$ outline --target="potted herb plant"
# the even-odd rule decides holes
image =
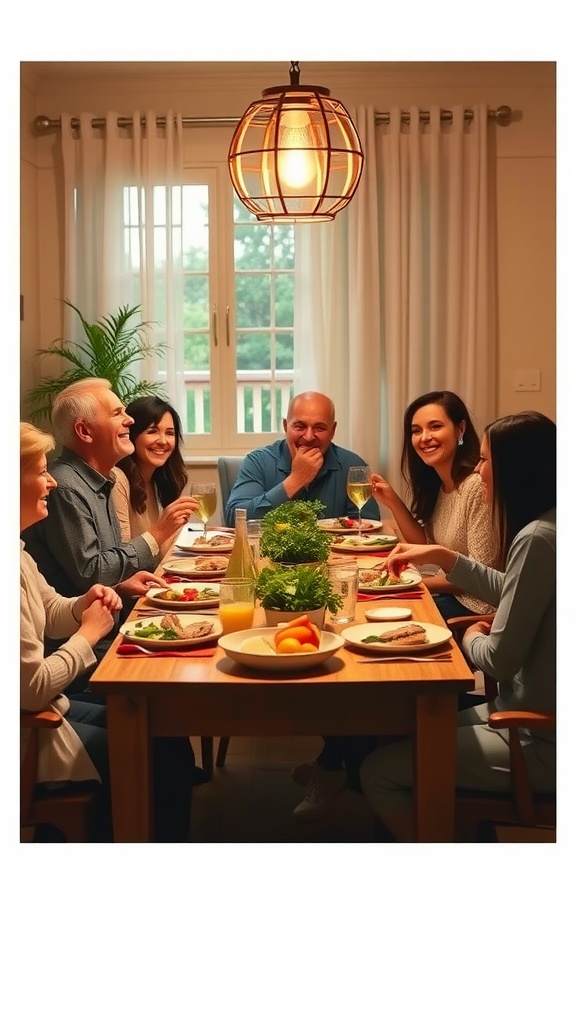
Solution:
[[[94,377],[110,380],[113,390],[125,405],[142,395],[158,394],[164,397],[164,389],[162,383],[139,380],[134,373],[134,364],[150,354],[162,352],[166,346],[146,337],[146,328],[150,326],[150,322],[129,323],[140,310],[140,306],[121,306],[116,313],[102,318],[95,323],[89,323],[71,302],[63,300],[78,315],[85,336],[81,341],[73,342],[59,338],[52,342],[48,348],[38,350],[38,355],[58,356],[69,365],[59,376],[42,378],[39,383],[28,391],[26,396],[31,408],[30,417],[34,421],[50,416],[54,398],[69,385],[79,380]]]
[[[264,609],[267,623],[272,626],[306,612],[318,626],[322,627],[326,607],[332,612],[337,611],[341,604],[341,597],[334,592],[325,569],[329,557],[331,537],[318,526],[318,519],[326,507],[321,501],[294,500],[286,502],[266,513],[262,518],[262,529],[259,553],[273,564],[262,569],[256,581],[256,595]]]
[[[332,612],[336,612],[342,604],[342,597],[334,592],[324,565],[309,565],[305,564],[283,565],[277,564],[262,568],[256,580],[255,593],[265,611],[267,625],[272,626],[306,612],[312,622],[322,628],[326,608]]]
[[[275,563],[299,564],[325,562],[329,556],[331,540],[330,536],[318,526],[318,519],[325,508],[324,504],[318,500],[310,501],[297,500],[286,502],[264,514],[262,518],[262,530],[260,544],[260,554]]]

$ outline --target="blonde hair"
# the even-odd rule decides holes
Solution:
[[[21,473],[34,467],[41,455],[43,455],[54,449],[55,445],[54,438],[49,434],[41,430],[28,422],[20,422],[20,467]]]
[[[56,440],[59,444],[69,447],[73,447],[75,439],[75,425],[78,421],[83,420],[90,424],[96,420],[99,407],[99,398],[93,392],[99,388],[113,389],[109,380],[101,378],[85,378],[70,385],[57,395],[52,407],[51,418],[52,426]]]

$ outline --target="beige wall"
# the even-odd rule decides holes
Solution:
[[[498,211],[498,414],[534,407],[555,419],[555,131],[556,92],[554,63],[366,63],[302,65],[302,81],[325,86],[347,105],[370,102],[378,112],[394,105],[427,107],[434,102],[446,106],[486,102],[493,108],[506,103],[514,112],[511,125],[496,128]],[[267,87],[288,82],[288,64],[108,64],[23,64],[21,122],[22,286],[26,313],[21,328],[21,394],[36,380],[35,350],[60,335],[62,286],[61,229],[57,206],[56,172],[58,139],[55,131],[36,136],[31,123],[37,113],[58,118],[61,112],[103,114],[108,108],[129,116],[135,109],[178,110],[186,116],[238,116]],[[523,394],[514,390],[517,371],[540,370],[542,390]],[[200,150],[209,128],[186,131],[186,146]]]

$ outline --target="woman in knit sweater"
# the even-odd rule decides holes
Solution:
[[[479,476],[473,472],[479,458],[479,440],[464,401],[451,391],[436,391],[422,395],[411,402],[404,415],[404,439],[401,463],[402,474],[410,490],[410,509],[385,479],[376,473],[372,477],[373,492],[378,501],[391,510],[405,542],[415,544],[434,543],[446,546],[489,566],[496,565],[497,552],[490,517],[490,509],[483,500]],[[444,618],[475,613],[487,613],[494,610],[487,603],[451,584],[442,572],[424,579]]]

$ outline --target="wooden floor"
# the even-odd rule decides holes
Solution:
[[[364,797],[347,789],[338,796],[328,816],[317,822],[301,823],[292,818],[292,810],[303,797],[304,789],[291,780],[291,769],[297,764],[314,758],[322,746],[322,738],[284,737],[231,737],[225,768],[215,768],[211,782],[194,788],[190,842],[319,843],[323,842],[360,843],[374,842],[374,815]],[[197,765],[201,763],[199,739],[193,738]]]

